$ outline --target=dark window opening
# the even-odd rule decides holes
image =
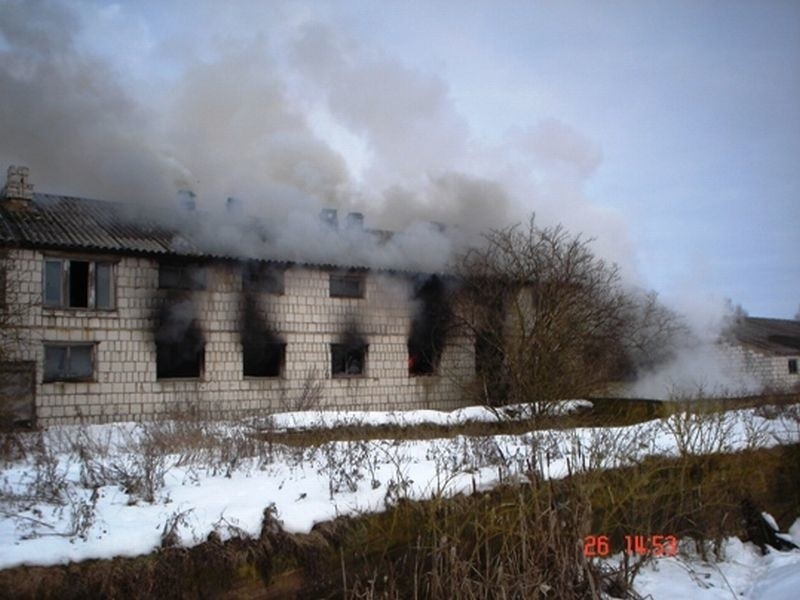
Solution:
[[[329,287],[329,293],[330,297],[350,298],[364,298],[364,284],[365,276],[363,272],[349,271],[347,272],[336,272],[330,274]]]
[[[246,291],[261,292],[277,295],[284,295],[284,270],[276,267],[267,263],[262,263],[255,261],[251,261],[246,264],[242,274],[243,289]]]
[[[191,341],[183,342],[156,342],[157,362],[157,379],[182,378],[199,378],[202,372],[204,357],[204,346],[198,346]]]
[[[268,342],[256,343],[252,342],[243,347],[243,374],[247,377],[281,377],[285,360],[285,344],[272,342]]]
[[[434,274],[426,279],[418,278],[415,284],[415,291],[412,297],[416,307],[412,322],[407,344],[408,356],[408,373],[412,376],[433,375],[437,372],[446,343],[450,319],[450,311],[444,282]]]
[[[69,272],[69,306],[85,308],[89,306],[89,262],[83,261],[74,261],[69,261],[68,274]]]
[[[798,372],[798,360],[796,359],[789,359],[788,362],[788,370],[789,374],[797,374]]]
[[[43,298],[43,306],[61,308],[81,308],[114,309],[114,263],[81,260],[46,259],[44,265]]]
[[[408,344],[408,373],[413,376],[430,375],[434,375],[436,369],[433,361],[431,357],[425,354],[420,349]]]
[[[93,345],[82,344],[80,345],[45,345],[44,376],[44,382],[61,381],[82,381],[91,380],[93,376]]]
[[[487,335],[478,335],[475,340],[475,372],[480,376],[486,376],[490,374],[492,368],[496,367],[495,362],[496,357],[494,352],[492,352],[492,345]]]
[[[344,344],[331,344],[331,353],[332,376],[336,377],[351,376],[360,376],[365,374],[367,347],[366,345],[355,346]]]
[[[177,300],[163,307],[158,317],[158,327],[155,334],[156,350],[156,378],[201,378],[204,364],[204,349],[205,343],[199,320],[195,316],[195,310],[191,302],[186,300]]]
[[[203,266],[195,264],[181,264],[159,263],[159,274],[158,287],[162,289],[185,290],[201,290],[206,288],[206,271]]]

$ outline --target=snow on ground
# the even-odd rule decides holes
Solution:
[[[695,600],[796,600],[800,595],[800,550],[782,552],[770,549],[765,556],[754,544],[741,542],[738,538],[729,538],[723,544],[721,561],[715,562],[704,561],[690,550],[684,547],[678,556],[655,559],[641,570],[634,581],[634,588],[640,595],[657,600],[671,600],[675,598],[685,598]],[[800,545],[800,518],[789,531],[795,544]]]
[[[497,407],[475,406],[457,409],[451,412],[432,410],[394,411],[302,411],[275,413],[264,420],[263,426],[283,431],[332,428],[346,426],[415,426],[422,425],[451,426],[472,423],[493,423],[516,420],[525,420],[531,417],[530,405],[517,405]],[[588,400],[579,399],[543,404],[538,412],[553,416],[568,414],[584,409],[592,408],[593,404]]]
[[[420,498],[487,488],[519,475],[533,465],[546,477],[562,477],[575,469],[607,468],[629,464],[646,456],[729,451],[800,442],[799,416],[748,409],[701,417],[684,413],[627,427],[534,431],[519,435],[468,436],[423,440],[375,440],[337,441],[301,448],[252,441],[249,426],[216,423],[203,425],[193,439],[217,441],[201,448],[182,441],[188,426],[177,423],[55,427],[43,433],[19,436],[27,450],[24,458],[4,462],[0,484],[0,569],[20,565],[52,565],[87,559],[145,554],[160,546],[162,535],[172,529],[184,546],[200,543],[214,530],[224,539],[237,535],[259,535],[265,508],[271,507],[288,532],[308,532],[315,523],[355,512],[381,510],[401,497]],[[751,560],[748,575],[741,576],[758,592],[777,584],[763,573],[790,571],[798,557]],[[680,561],[661,559],[653,568],[671,575],[660,579],[656,571],[646,571],[641,581],[672,586],[682,568]],[[406,414],[407,422],[428,422],[428,410]],[[748,554],[731,552],[731,577]],[[331,422],[310,415],[295,422],[320,424]],[[482,412],[465,410],[448,419],[462,419]],[[173,445],[167,454],[160,447],[166,438]],[[704,575],[684,579],[702,583]]]

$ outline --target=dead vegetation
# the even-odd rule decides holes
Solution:
[[[93,526],[95,491],[106,484],[122,486],[133,504],[163,501],[164,469],[173,464],[220,475],[271,465],[277,460],[317,467],[328,480],[331,497],[366,486],[385,486],[385,511],[319,525],[308,535],[285,534],[271,509],[266,511],[260,535],[252,538],[223,518],[203,543],[189,548],[181,546],[181,532],[191,527],[189,509],[180,506],[162,526],[161,549],[148,556],[46,568],[21,567],[0,572],[0,596],[27,598],[151,597],[416,598],[597,598],[602,593],[635,598],[630,585],[647,556],[632,556],[616,566],[583,556],[583,541],[586,535],[608,535],[613,549],[622,550],[624,535],[674,535],[710,558],[719,551],[725,535],[753,536],[742,515],[745,504],[769,511],[784,525],[800,513],[800,445],[758,450],[765,432],[747,428],[748,416],[743,416],[736,431],[710,403],[705,411],[676,411],[627,436],[609,427],[598,427],[587,437],[531,432],[528,447],[511,455],[506,446],[489,436],[456,437],[436,450],[437,483],[428,488],[429,501],[410,501],[409,458],[398,441],[353,440],[295,447],[255,438],[250,429],[189,418],[121,428],[101,438],[81,428],[64,428],[62,435],[18,434],[4,437],[6,465],[23,459],[35,467],[23,485],[1,487],[4,511],[23,513],[26,506],[45,501],[62,505],[66,525],[59,532],[47,531],[47,525],[30,523],[30,534],[80,538]],[[495,470],[503,484],[489,492],[452,496],[451,480],[487,468]],[[791,428],[786,439],[798,439],[800,419],[796,404],[765,405],[757,409],[765,418],[780,418]],[[637,458],[637,449],[652,443],[657,433],[675,440],[676,457]],[[81,487],[69,483],[63,451],[79,463]],[[725,454],[735,435],[743,435],[747,451]],[[552,479],[552,466],[560,460],[567,466],[563,479]],[[377,474],[379,464],[390,467],[392,477],[382,483]]]
[[[493,405],[527,402],[534,406],[545,406],[549,402],[595,394],[605,389],[609,383],[632,377],[639,370],[653,367],[669,359],[674,351],[677,337],[687,331],[677,315],[658,302],[655,293],[643,293],[624,288],[617,267],[598,258],[591,249],[591,241],[570,234],[560,226],[539,227],[533,215],[527,223],[491,231],[484,236],[484,244],[469,250],[456,263],[457,276],[461,284],[460,300],[454,310],[457,326],[464,329],[475,342],[477,380],[473,393],[477,403]]]
[[[711,557],[727,535],[749,536],[741,504],[745,501],[771,513],[784,525],[800,511],[799,445],[727,455],[687,456],[674,459],[656,458],[631,467],[595,473],[573,473],[563,480],[543,481],[533,467],[525,484],[502,486],[489,492],[451,498],[439,496],[424,502],[399,501],[385,512],[318,524],[309,535],[287,535],[270,509],[266,511],[261,534],[255,538],[236,537],[224,542],[213,532],[204,543],[189,549],[167,544],[151,555],[46,568],[24,567],[0,571],[0,596],[20,598],[397,598],[599,598],[602,592],[620,598],[637,598],[630,585],[648,556],[632,556],[617,565],[583,557],[584,535],[608,535],[612,549],[623,549],[625,535],[672,534]],[[756,462],[761,466],[755,474],[750,466]]]

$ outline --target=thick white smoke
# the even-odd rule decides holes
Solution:
[[[0,165],[28,164],[37,190],[122,201],[135,207],[131,214],[152,217],[158,208],[173,207],[178,189],[191,188],[197,193],[198,213],[192,218],[165,217],[168,224],[185,226],[206,248],[221,254],[435,271],[445,269],[455,253],[488,229],[524,220],[534,210],[541,225],[563,223],[568,230],[596,238],[593,248],[606,259],[618,263],[628,284],[642,283],[625,218],[591,202],[585,185],[602,165],[603,147],[552,115],[536,115],[500,140],[479,139],[461,114],[444,79],[434,70],[418,71],[360,39],[324,14],[303,4],[244,2],[224,13],[216,3],[187,3],[186,21],[206,27],[209,35],[177,29],[173,39],[145,43],[140,61],[129,47],[118,61],[96,50],[93,39],[108,39],[127,17],[125,5],[101,7],[85,2],[0,0]],[[366,225],[400,231],[389,243],[375,245],[375,236],[352,228],[337,236],[320,226],[317,215],[324,206],[365,213]],[[715,364],[692,359],[688,345],[672,368],[642,386],[664,389],[701,365],[698,376],[722,372]],[[228,213],[224,208],[228,196],[237,198],[239,210]],[[444,234],[428,221],[447,223]]]

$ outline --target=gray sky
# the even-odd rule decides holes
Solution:
[[[0,165],[28,163],[38,190],[123,198],[172,195],[177,187],[192,186],[207,203],[238,195],[268,210],[329,205],[365,210],[369,222],[401,227],[417,217],[495,227],[535,211],[543,223],[558,223],[595,238],[597,251],[620,264],[625,276],[686,310],[706,310],[728,297],[756,316],[792,317],[800,305],[800,5],[794,1],[421,2],[80,2],[0,2]]]

